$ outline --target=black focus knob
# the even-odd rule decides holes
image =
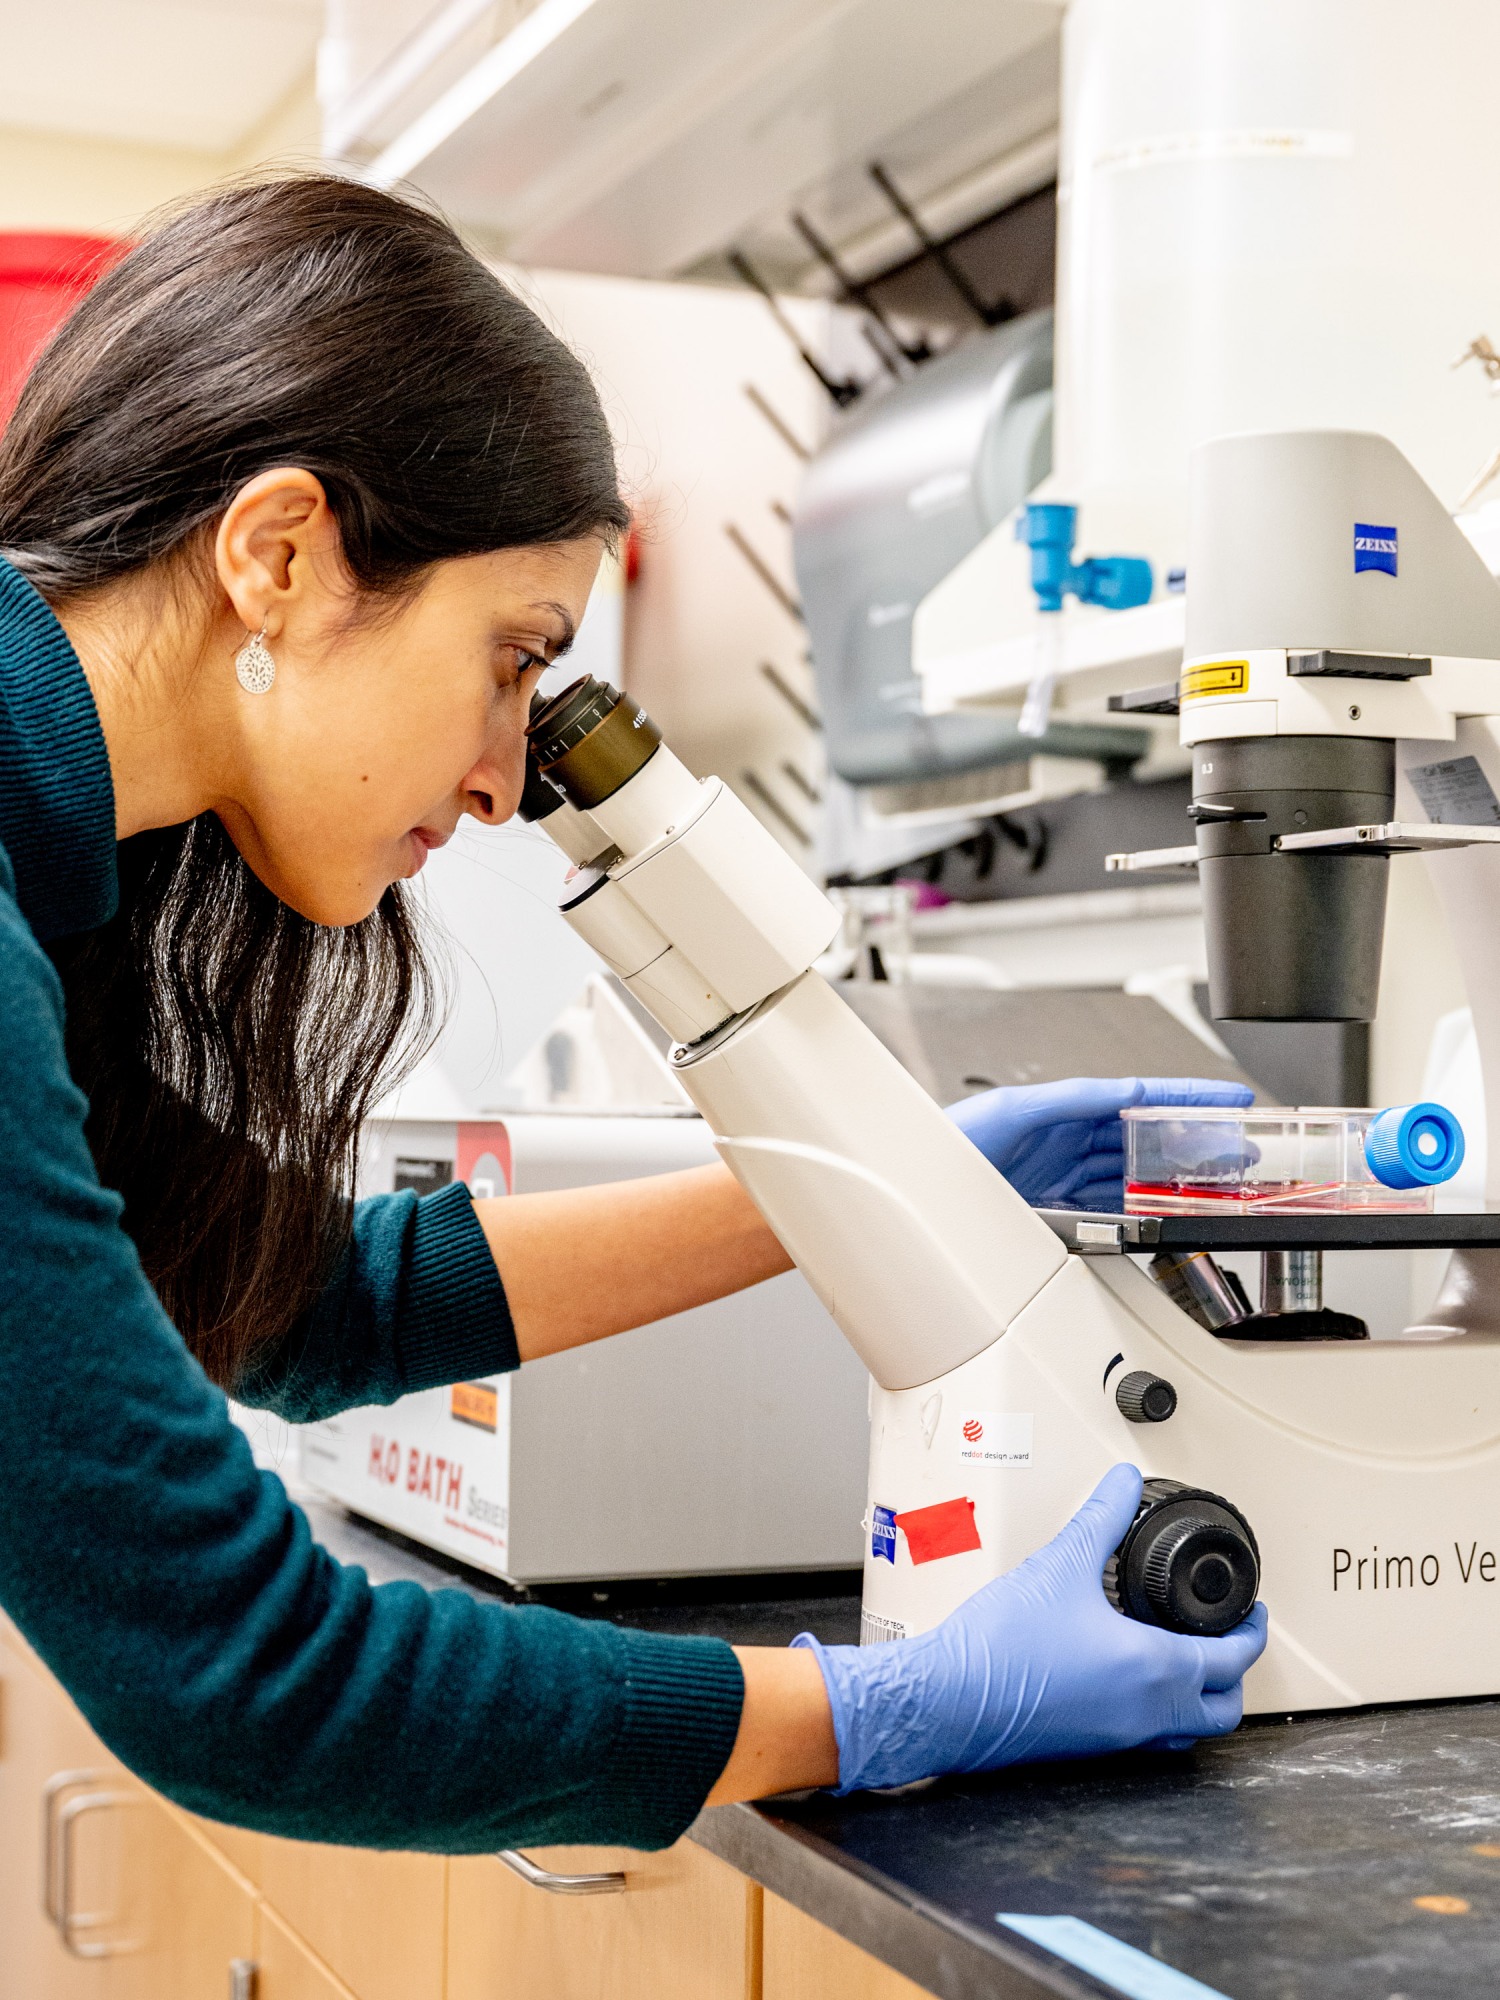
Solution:
[[[1153,1478],[1144,1483],[1141,1504],[1130,1528],[1104,1569],[1105,1592],[1123,1614],[1170,1629],[1206,1636],[1222,1635],[1241,1622],[1256,1601],[1260,1577],[1258,1546],[1247,1520],[1232,1504],[1220,1496],[1167,1479]]]
[[[1116,1385],[1115,1400],[1120,1411],[1130,1422],[1139,1424],[1164,1422],[1174,1414],[1177,1406],[1176,1391],[1170,1382],[1145,1370],[1138,1370],[1125,1374]]]

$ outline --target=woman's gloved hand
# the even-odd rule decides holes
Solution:
[[[1116,1612],[1102,1592],[1102,1568],[1134,1518],[1142,1486],[1137,1469],[1116,1465],[1065,1529],[1019,1566],[980,1590],[938,1627],[916,1638],[872,1646],[823,1646],[806,1633],[792,1643],[815,1651],[829,1695],[839,1755],[839,1793],[899,1785],[940,1773],[982,1771],[1020,1762],[1097,1755],[1142,1745],[1176,1748],[1235,1729],[1242,1715],[1242,1677],[1267,1644],[1267,1617],[1259,1603],[1240,1626],[1221,1638],[1196,1638],[1141,1623]]]
[[[1114,1079],[1078,1078],[1036,1085],[999,1087],[948,1106],[948,1115],[1031,1205],[1119,1210],[1123,1204],[1124,1151],[1119,1111],[1133,1105],[1234,1106],[1250,1104],[1254,1093],[1239,1084],[1204,1079],[1126,1077]]]

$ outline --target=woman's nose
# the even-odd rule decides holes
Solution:
[[[465,811],[484,825],[498,825],[512,818],[520,802],[525,776],[525,737],[512,731],[503,743],[497,743],[473,769],[464,783]]]

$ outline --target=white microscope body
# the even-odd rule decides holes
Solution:
[[[1500,1692],[1500,1298],[1475,1304],[1485,1254],[1459,1253],[1427,1337],[1396,1342],[1238,1341],[1216,1337],[1182,1313],[1123,1248],[1119,1222],[1085,1222],[1065,1241],[1009,1187],[811,966],[837,931],[836,911],[720,780],[695,781],[629,701],[582,683],[532,724],[535,759],[560,792],[531,814],[581,868],[564,914],[679,1043],[673,1064],[727,1161],[871,1372],[863,1637],[868,1642],[921,1632],[1050,1538],[1114,1462],[1226,1497],[1255,1530],[1271,1643],[1245,1684],[1249,1713]],[[1309,433],[1225,440],[1199,454],[1182,733],[1191,745],[1281,735],[1398,739],[1402,772],[1471,759],[1478,770],[1402,783],[1403,824],[1383,827],[1386,850],[1485,838],[1427,826],[1413,799],[1488,797],[1500,829],[1500,589],[1408,464],[1384,440],[1357,434]],[[1500,850],[1477,843],[1438,862],[1485,1047],[1500,1033]],[[1177,1408],[1166,1422],[1129,1422],[1114,1397],[1121,1376],[1142,1370],[1173,1384]],[[1398,572],[1354,570],[1356,524],[1393,530]],[[1295,662],[1312,655],[1363,659],[1309,677]],[[1389,679],[1390,661],[1430,655],[1432,670]],[[1345,829],[1344,850],[1381,845],[1369,828]]]

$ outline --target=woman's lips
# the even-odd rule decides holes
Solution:
[[[445,845],[450,835],[428,827],[419,827],[411,830],[407,837],[412,846],[414,858],[409,875],[415,875],[422,869],[430,852]]]

